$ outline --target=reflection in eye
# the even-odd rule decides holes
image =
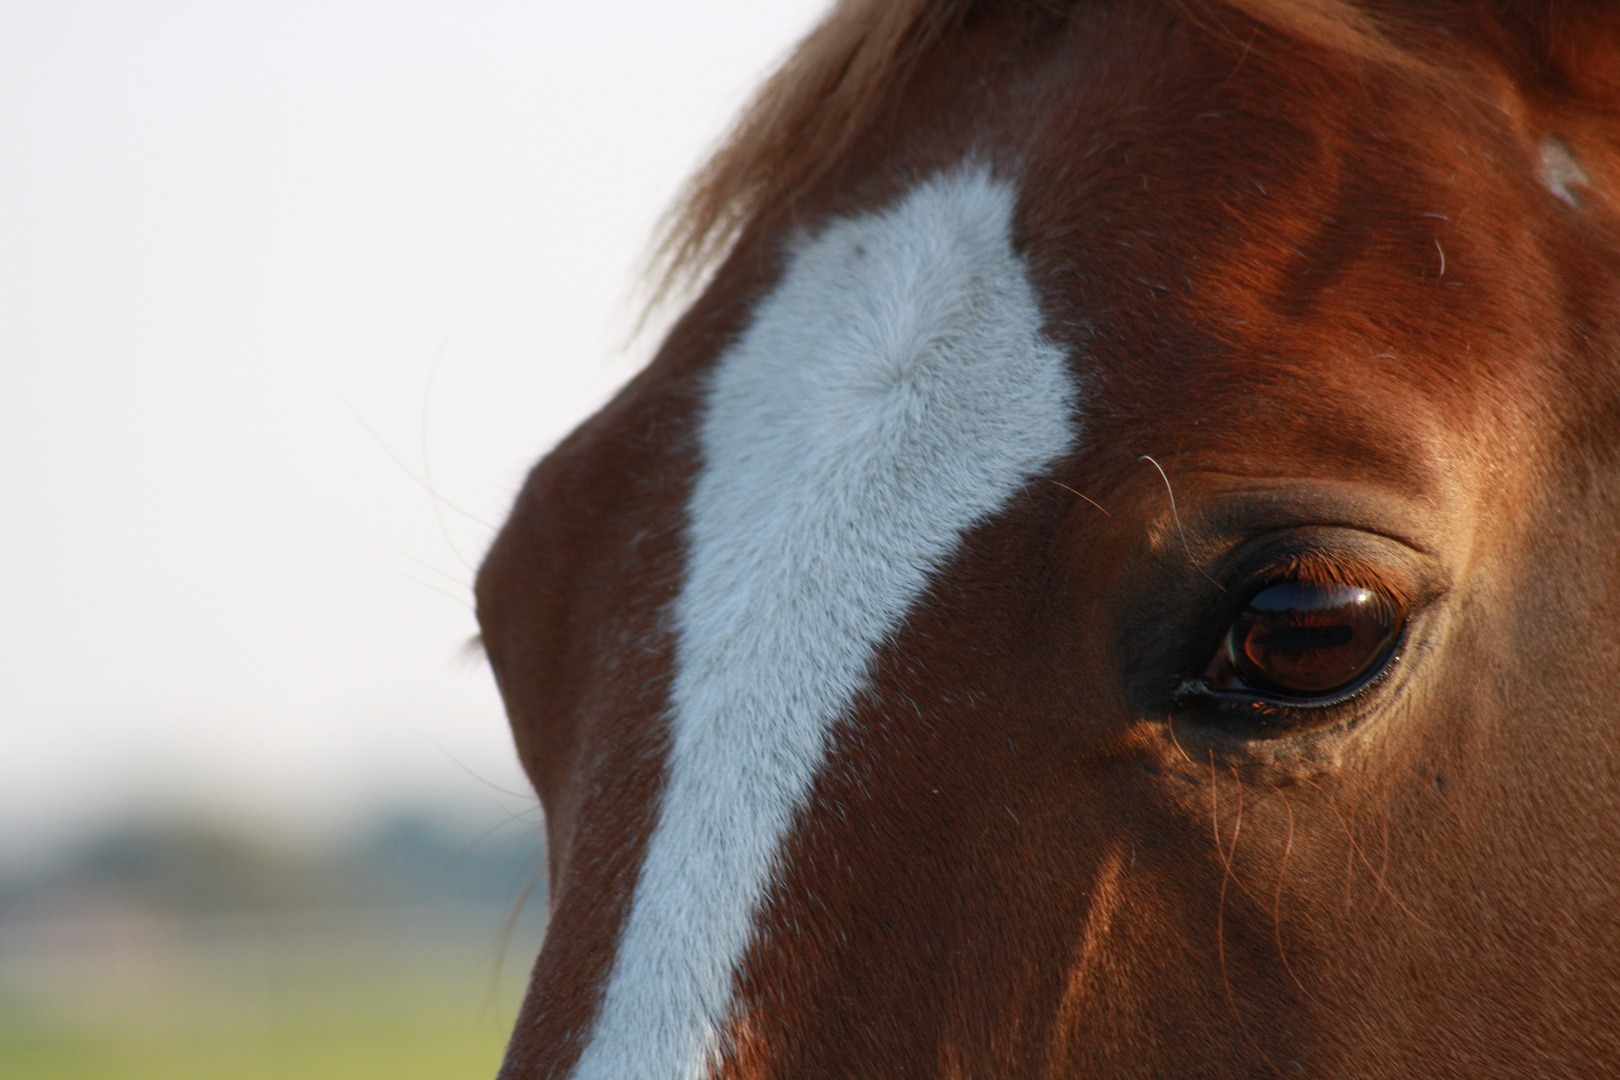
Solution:
[[[1249,689],[1289,698],[1320,698],[1347,687],[1373,673],[1387,660],[1404,622],[1395,602],[1381,591],[1357,586],[1296,581],[1273,584],[1257,593],[1233,623],[1205,678],[1213,689]]]

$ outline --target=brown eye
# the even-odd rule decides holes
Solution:
[[[1224,648],[1211,665],[1211,685],[1217,689],[1251,689],[1291,697],[1322,697],[1344,688],[1376,672],[1389,657],[1403,622],[1395,603],[1380,591],[1356,586],[1292,581],[1269,586],[1255,595],[1229,629]]]

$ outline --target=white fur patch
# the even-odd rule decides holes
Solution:
[[[576,1080],[690,1080],[708,1072],[731,1007],[734,970],[750,944],[756,913],[770,885],[777,853],[827,752],[830,730],[865,683],[870,663],[971,527],[992,515],[1074,445],[1077,389],[1063,352],[1044,337],[1035,296],[1010,240],[1015,191],[983,169],[970,167],[919,184],[893,209],[835,223],[799,247],[775,291],[759,305],[750,329],[717,363],[701,428],[702,466],[689,506],[687,579],[673,612],[678,636],[671,708],[672,746],[662,804],[595,1026],[575,1073]]]
[[[1590,184],[1590,179],[1566,145],[1555,136],[1547,135],[1539,143],[1541,161],[1540,178],[1547,189],[1571,206],[1580,206],[1579,200],[1571,188],[1572,184],[1585,186]]]

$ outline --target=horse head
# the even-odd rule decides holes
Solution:
[[[1604,5],[1470,2],[1388,5],[1273,0],[1053,3],[871,0],[841,4],[782,70],[699,181],[673,239],[677,262],[724,255],[651,364],[536,467],[480,574],[479,615],[521,757],[545,807],[553,913],[502,1076],[559,1078],[1015,1076],[1590,1076],[1620,1064],[1620,56],[1620,21]]]

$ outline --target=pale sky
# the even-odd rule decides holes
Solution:
[[[819,14],[821,0],[587,0],[511,3],[309,2],[0,3],[0,558],[9,613],[0,636],[0,858],[39,852],[129,813],[191,810],[309,835],[354,827],[376,805],[427,800],[497,813],[523,785],[486,668],[468,655],[471,574],[530,464],[646,360],[651,341],[628,347],[632,278],[657,214],[757,81]]]

